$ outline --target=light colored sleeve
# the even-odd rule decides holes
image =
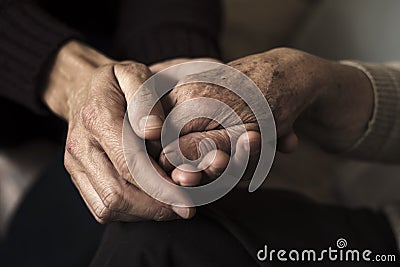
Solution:
[[[370,80],[374,91],[374,109],[373,114],[366,131],[348,152],[348,155],[363,159],[391,163],[400,163],[400,62],[396,62],[380,64],[372,63],[366,63],[354,61],[341,61],[342,64],[353,66],[363,71]]]

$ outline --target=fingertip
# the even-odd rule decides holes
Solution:
[[[249,131],[244,133],[238,138],[236,146],[236,151],[238,151],[242,150],[245,152],[250,152],[251,154],[255,154],[259,152],[261,145],[261,136],[259,132],[253,131]]]
[[[260,152],[261,148],[261,136],[259,132],[254,131],[250,131],[245,133],[244,133],[239,137],[237,142],[236,145],[236,149],[235,153],[233,157],[236,164],[238,166],[246,165],[249,159],[250,158],[258,156]]]
[[[196,213],[196,209],[193,207],[187,209],[190,211],[188,211],[188,215],[186,219],[190,219],[194,217]]]
[[[189,219],[193,218],[196,212],[196,210],[195,208],[185,207],[172,206],[172,210],[178,215],[182,218],[185,219]]]
[[[195,186],[199,184],[202,178],[202,175],[200,171],[195,167],[191,165],[187,164],[182,164],[173,170],[171,176],[174,182],[182,186],[186,186],[190,187],[191,186]]]
[[[227,166],[229,162],[230,158],[228,154],[223,151],[219,150],[215,150],[206,154],[206,155],[203,159],[198,166],[201,169],[206,173],[206,175],[212,178],[216,178],[218,177],[223,173]]]

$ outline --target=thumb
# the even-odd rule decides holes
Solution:
[[[149,82],[145,82],[147,78],[151,76],[151,72],[145,65],[132,62],[125,62],[114,66],[115,75],[124,94],[127,102],[127,110],[130,123],[134,131],[139,137],[151,140],[154,140],[160,137],[164,116],[162,105],[157,99],[157,95],[154,88],[154,85]]]

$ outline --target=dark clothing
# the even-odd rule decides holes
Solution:
[[[2,70],[0,73],[0,96],[11,100],[35,110],[44,112],[45,108],[40,102],[40,84],[43,80],[47,65],[60,47],[68,40],[77,36],[75,32],[46,13],[36,4],[31,1],[22,1],[0,0],[0,65]]]
[[[258,261],[256,257],[258,251],[266,245],[271,249],[325,249],[330,246],[335,249],[338,238],[346,238],[349,248],[361,250],[368,249],[375,254],[394,255],[399,259],[394,236],[385,216],[380,213],[365,209],[350,209],[334,206],[318,204],[295,193],[275,190],[262,190],[251,193],[238,189],[211,205],[199,208],[196,216],[191,220],[180,220],[164,222],[111,223],[107,226],[100,244],[104,227],[94,220],[62,166],[62,152],[61,150],[50,167],[27,196],[14,218],[12,226],[0,252],[0,262],[2,267],[37,266],[43,267],[52,266],[64,267],[75,266],[107,266],[111,267],[128,266],[182,267],[261,266],[373,266],[398,266],[398,261],[381,264],[374,262],[320,262],[316,264],[295,262],[280,263],[276,261]]]
[[[190,221],[154,222],[144,222],[132,224],[122,223],[112,223],[107,228],[100,246],[92,263],[91,267],[108,266],[142,266],[173,267],[229,266],[247,267],[256,266],[357,266],[361,267],[376,266],[398,266],[399,256],[391,227],[383,214],[366,209],[350,209],[336,206],[320,205],[296,193],[277,190],[261,190],[250,194],[244,189],[236,189],[220,200],[205,208],[199,208],[196,217]],[[317,262],[307,261],[299,262],[293,261],[281,262],[277,260],[276,253],[273,261],[259,261],[256,253],[266,245],[269,251],[284,249],[288,251],[295,249],[299,251],[313,249],[318,252],[329,248],[338,249],[336,242],[343,237],[348,243],[346,249],[356,249],[362,252],[367,249],[372,251],[371,259],[376,255],[395,255],[397,262],[374,262],[330,261],[326,254],[323,261]]]
[[[46,133],[61,140],[59,133],[65,131],[65,125],[53,118],[39,99],[46,79],[47,69],[58,50],[67,40],[78,39],[83,41],[116,59],[138,61],[142,63],[149,64],[177,57],[219,57],[218,39],[221,23],[221,6],[218,0],[189,1],[185,0],[124,0],[116,1],[74,0],[62,1],[42,0],[35,1],[25,0],[0,0],[0,114],[2,120],[8,122],[9,130],[6,143],[16,142],[20,143],[31,137],[31,132],[41,132],[41,125],[46,125]],[[24,121],[24,129],[18,124]],[[24,107],[14,106],[15,102]],[[43,116],[35,116],[31,111]]]

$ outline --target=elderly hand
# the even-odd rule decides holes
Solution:
[[[163,177],[170,179],[156,163],[151,166],[137,166],[138,170],[133,170],[132,176],[125,161],[122,144],[122,126],[127,105],[138,88],[152,74],[146,66],[133,62],[115,62],[82,44],[72,41],[65,45],[58,54],[52,67],[44,95],[44,101],[52,111],[67,121],[69,126],[65,155],[65,166],[71,176],[73,181],[96,220],[102,223],[110,221],[164,220],[178,218],[177,214],[184,218],[190,218],[193,214],[193,209],[174,207],[158,202],[136,187],[133,177],[139,173],[143,173],[154,166]],[[138,137],[150,139],[159,139],[164,114],[161,105],[157,104],[149,117],[143,118],[147,111],[153,95],[149,94],[141,96],[140,101],[132,104],[134,112],[130,113],[130,122],[134,131]],[[146,153],[139,148],[133,147],[136,153]]]
[[[273,113],[277,129],[278,143],[278,150],[285,152],[292,152],[297,147],[297,136],[293,130],[298,127],[308,135],[323,148],[330,151],[343,151],[351,147],[365,131],[373,110],[373,92],[370,82],[366,76],[358,69],[320,58],[297,50],[285,48],[279,48],[267,52],[246,57],[232,62],[228,65],[241,71],[256,83],[267,100]],[[198,83],[179,85],[166,97],[165,102],[173,109],[183,102],[200,97],[214,98],[225,103],[235,110],[242,120],[248,132],[243,135],[236,144],[236,152],[233,159],[240,158],[240,152],[244,149],[242,139],[250,139],[251,164],[259,151],[258,147],[260,143],[257,122],[250,110],[241,99],[231,92],[215,85]],[[189,159],[196,159],[200,154],[200,142],[206,138],[210,138],[217,144],[218,154],[214,161],[205,172],[208,176],[215,177],[225,168],[231,153],[229,140],[225,129],[220,129],[218,124],[208,119],[195,119],[187,124],[182,130],[179,142],[182,153]],[[183,170],[175,169],[172,173],[173,180],[178,183],[188,185],[195,185],[199,183],[199,179],[187,180]],[[160,163],[167,171],[174,168],[167,159],[165,154],[172,153],[174,149],[166,147],[160,157]],[[182,118],[189,116],[196,117],[196,109],[189,109],[182,112]],[[213,70],[200,75],[218,75],[218,71]]]

